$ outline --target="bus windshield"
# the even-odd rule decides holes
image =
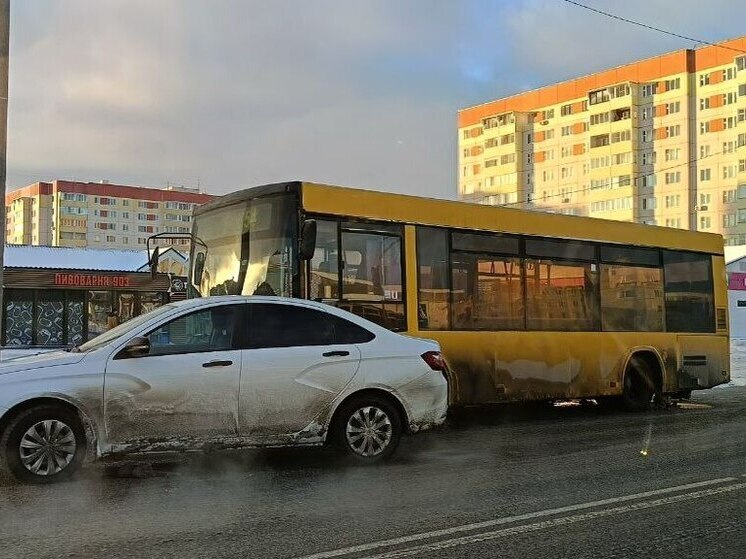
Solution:
[[[295,262],[296,238],[296,215],[295,198],[291,195],[284,194],[257,198],[215,209],[196,217],[193,228],[193,236],[202,243],[193,243],[191,259],[192,263],[191,286],[196,296],[235,294],[292,296],[293,276],[298,273]]]

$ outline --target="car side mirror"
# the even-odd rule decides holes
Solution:
[[[310,260],[314,255],[316,246],[317,228],[317,224],[316,220],[310,219],[304,221],[301,228],[301,236],[299,250],[299,256],[301,260]]]
[[[118,359],[124,359],[140,357],[147,355],[150,351],[150,340],[146,337],[139,336],[130,340],[120,351],[115,358]]]

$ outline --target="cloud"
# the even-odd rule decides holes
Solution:
[[[456,109],[653,54],[692,45],[597,16],[556,0],[444,2],[383,0],[378,2],[193,0],[65,0],[35,0],[13,3],[9,132],[9,185],[18,186],[42,179],[73,178],[159,186],[171,182],[200,185],[217,194],[263,182],[298,178],[450,198],[456,194]],[[690,0],[672,2],[632,0],[624,3],[594,2],[598,6],[713,41],[738,34],[737,3],[721,0],[702,5]]]

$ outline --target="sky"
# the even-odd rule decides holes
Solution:
[[[176,184],[221,194],[259,184],[292,180],[306,180],[441,198],[456,198],[457,110],[493,99],[696,44],[594,14],[560,0],[264,0],[11,0],[11,37],[8,139],[8,190],[42,180],[65,179],[160,187]],[[585,0],[588,5],[697,39],[712,42],[744,35],[742,0]]]

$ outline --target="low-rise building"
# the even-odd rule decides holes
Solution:
[[[101,183],[56,180],[51,182],[40,182],[12,191],[6,195],[6,242],[13,244],[130,249],[144,248],[148,237],[157,233],[190,233],[192,209],[215,198],[211,195],[202,193],[197,189],[171,187],[163,189]],[[183,239],[162,239],[159,244],[174,245],[188,253],[189,240]]]

